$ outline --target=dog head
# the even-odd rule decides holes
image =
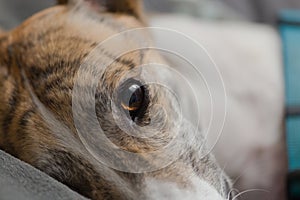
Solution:
[[[112,191],[118,191],[124,199],[146,197],[150,199],[177,199],[189,198],[222,199],[226,198],[231,187],[227,177],[219,167],[211,154],[204,155],[203,140],[200,132],[188,122],[181,118],[176,98],[169,89],[152,81],[159,77],[168,77],[166,73],[157,66],[145,66],[149,63],[165,63],[162,57],[150,48],[139,49],[140,43],[147,41],[151,44],[151,38],[147,31],[141,30],[136,34],[131,34],[130,30],[146,27],[140,0],[60,0],[57,6],[41,12],[27,20],[20,26],[11,32],[3,35],[0,40],[1,63],[5,76],[9,76],[21,90],[24,107],[31,106],[38,109],[38,123],[29,123],[31,133],[37,137],[48,137],[43,146],[30,145],[30,148],[46,149],[50,150],[56,146],[77,155],[90,165],[93,174],[105,174],[103,179],[90,178],[86,184],[97,185],[101,182]],[[55,177],[63,170],[62,163],[45,161],[46,153],[36,157],[34,161],[26,151],[29,147],[24,147],[22,152],[18,153],[19,157]],[[104,192],[98,187],[80,191],[80,179],[76,183],[66,180],[60,180],[86,196],[96,199],[111,195]],[[117,35],[121,36],[108,45],[104,43],[107,39]],[[52,167],[43,168],[41,163],[46,163]],[[123,54],[119,50],[134,49]],[[170,145],[176,136],[177,145]],[[74,167],[76,172],[84,169]],[[108,139],[99,138],[100,134]],[[167,147],[167,151],[159,151]],[[101,129],[94,128],[97,124]]]

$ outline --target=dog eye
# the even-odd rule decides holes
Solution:
[[[119,98],[121,106],[126,112],[128,112],[132,120],[135,121],[137,117],[141,117],[146,108],[147,96],[146,89],[139,81],[132,79],[131,79],[122,84],[122,85],[119,90]]]
[[[134,85],[127,86],[129,87],[122,91],[122,99],[121,104],[124,109],[130,111],[134,111],[138,110],[141,106],[143,102],[144,97],[144,93],[142,87],[136,84],[132,84]]]

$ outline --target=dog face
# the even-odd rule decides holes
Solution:
[[[151,62],[165,62],[161,56],[151,49],[136,50],[120,56],[116,53],[123,46],[138,47],[139,42],[151,38],[147,32],[134,36],[130,35],[124,36],[115,45],[102,47],[98,45],[108,38],[123,31],[146,26],[142,15],[140,1],[136,0],[121,1],[87,0],[59,1],[59,5],[37,14],[9,33],[0,36],[1,95],[0,106],[2,128],[0,134],[0,148],[36,167],[85,196],[94,199],[165,199],[187,198],[226,199],[231,186],[226,176],[211,155],[202,155],[203,138],[186,120],[179,120],[180,114],[176,100],[170,91],[156,84],[147,84],[147,78],[163,76],[161,70],[139,70],[143,64]],[[160,163],[169,159],[170,154],[151,155],[147,153],[156,151],[169,144],[177,132],[182,145],[172,149],[174,153],[179,152],[178,157],[167,165]],[[97,122],[106,137],[122,151],[114,156],[105,142],[99,143],[96,137],[99,131],[92,128],[94,122],[89,111],[95,112]],[[100,163],[86,147],[79,132],[83,133],[99,152],[109,163]],[[130,152],[137,156],[128,161],[128,155],[122,152]],[[105,68],[97,65],[100,62],[111,63]],[[146,170],[141,172],[137,163],[142,163]],[[91,85],[95,86],[94,93],[88,93]],[[107,166],[114,163],[114,167]],[[90,81],[96,78],[96,82]],[[184,143],[189,140],[193,142]],[[79,93],[74,92],[78,89]]]

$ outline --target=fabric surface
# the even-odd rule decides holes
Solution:
[[[85,198],[69,189],[69,188],[58,182],[47,175],[34,168],[27,164],[13,157],[2,151],[0,151],[0,200],[87,200]]]

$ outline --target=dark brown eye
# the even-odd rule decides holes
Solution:
[[[136,80],[131,79],[122,84],[122,85],[119,90],[119,98],[121,106],[126,112],[128,112],[132,120],[134,121],[141,116],[146,109],[147,105],[147,94],[146,89],[140,82]]]
[[[138,110],[141,106],[143,102],[144,97],[144,93],[142,87],[136,84],[134,84],[130,86],[125,90],[123,92],[121,104],[124,109],[130,111],[134,111]]]

